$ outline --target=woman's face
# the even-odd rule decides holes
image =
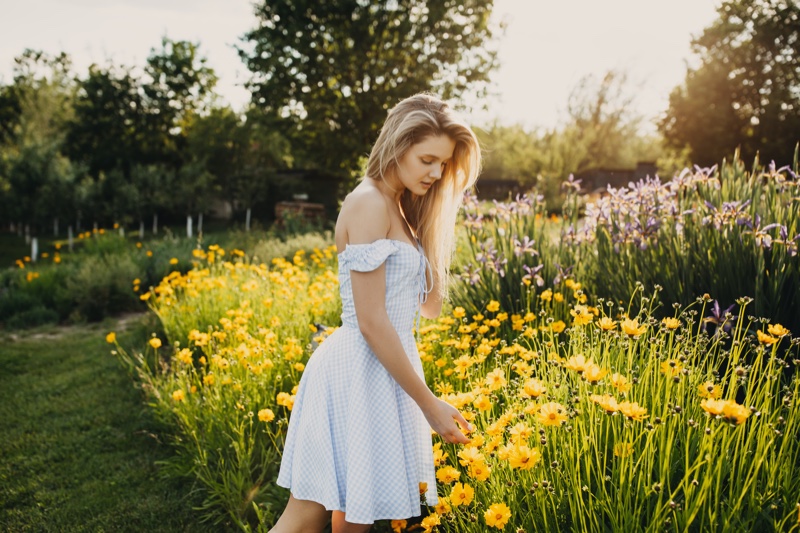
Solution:
[[[399,160],[396,174],[397,178],[406,189],[410,190],[413,194],[421,196],[425,195],[433,184],[442,177],[445,167],[452,158],[456,142],[447,135],[428,136],[420,142],[413,145]]]

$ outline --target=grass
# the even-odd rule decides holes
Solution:
[[[88,326],[39,329],[16,335],[0,331],[0,499],[0,531],[226,531],[223,525],[211,526],[201,523],[191,506],[199,504],[189,483],[160,477],[157,463],[170,457],[170,447],[153,436],[163,433],[142,401],[142,393],[131,385],[131,380],[104,340],[105,332],[116,329],[123,345],[142,345],[147,332],[146,318],[136,317],[126,332],[118,333],[123,326],[116,321]]]

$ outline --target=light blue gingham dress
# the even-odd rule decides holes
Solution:
[[[277,484],[290,490],[296,499],[317,501],[327,509],[344,511],[348,522],[367,525],[381,519],[405,519],[421,514],[419,484],[427,482],[426,503],[436,505],[437,499],[430,427],[419,408],[382,365],[360,333],[353,300],[350,271],[369,272],[386,263],[386,311],[414,368],[423,380],[423,371],[413,332],[421,303],[427,295],[426,272],[430,267],[420,246],[393,239],[380,239],[368,244],[350,244],[338,255],[340,291],[343,306],[341,327],[328,337],[310,357],[299,385],[290,421]]]

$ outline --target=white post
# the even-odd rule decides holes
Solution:
[[[119,234],[121,237],[125,237],[125,231],[124,226],[120,225],[119,230]]]
[[[200,213],[198,216],[198,220],[197,231],[199,235],[202,234],[203,217],[203,213]]]
[[[251,208],[248,208],[246,212],[246,231],[248,232],[250,231],[251,213]]]
[[[186,232],[187,238],[191,238],[192,236],[192,217],[191,215],[187,215],[186,228]]]
[[[142,240],[144,239],[144,222],[140,220],[139,231],[139,239]]]
[[[13,233],[17,230],[15,230],[15,225],[13,222],[9,222],[9,230],[12,234]]]
[[[153,226],[152,224],[153,232],[152,230],[153,235],[157,235],[158,233],[158,215],[154,213],[153,218]]]
[[[37,261],[38,255],[38,240],[36,237],[32,238],[31,247],[31,261],[35,263]]]
[[[73,250],[73,228],[70,224],[70,226],[68,226],[68,246],[71,253]]]

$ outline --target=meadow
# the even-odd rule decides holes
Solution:
[[[423,517],[376,524],[377,532],[588,531],[791,531],[800,529],[800,369],[800,342],[796,295],[800,293],[797,161],[792,167],[745,169],[741,163],[685,170],[670,181],[647,180],[589,202],[577,192],[581,184],[567,181],[561,217],[549,215],[536,193],[489,205],[468,197],[461,222],[450,303],[438,320],[424,320],[416,336],[428,383],[439,396],[463,411],[475,427],[469,446],[454,446],[433,437],[439,504],[424,507]],[[125,279],[128,294],[147,305],[158,322],[145,342],[126,342],[110,330],[105,340],[139,387],[173,452],[160,469],[163,476],[196,484],[199,501],[194,507],[209,524],[230,524],[242,531],[267,531],[289,496],[274,483],[296,388],[312,350],[338,326],[339,301],[336,253],[329,233],[266,238],[238,248],[234,243],[187,244],[173,265],[164,251],[164,274],[152,283]],[[23,292],[40,281],[25,264],[16,273],[16,290]],[[109,246],[113,235],[91,236],[97,247]],[[129,243],[125,253],[148,255]]]

